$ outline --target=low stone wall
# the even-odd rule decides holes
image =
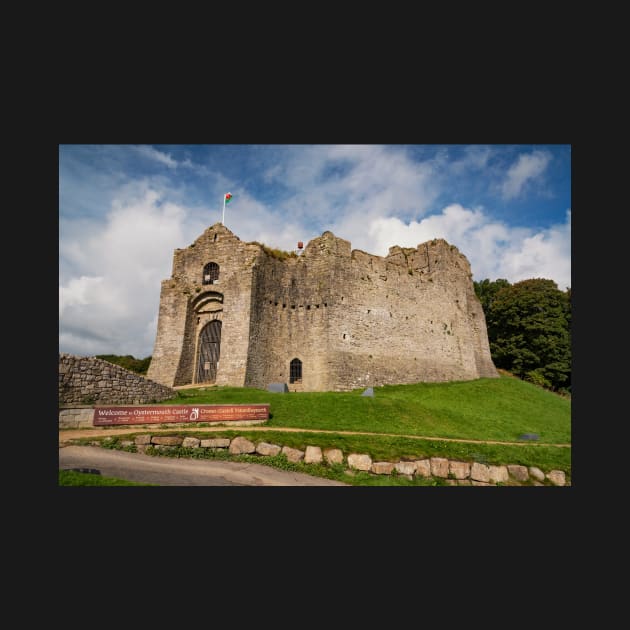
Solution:
[[[139,452],[143,453],[150,447],[163,452],[167,452],[180,447],[199,449],[225,449],[231,454],[254,454],[263,457],[282,454],[292,463],[302,462],[306,464],[346,464],[349,473],[356,471],[363,471],[380,475],[398,474],[410,479],[421,477],[443,478],[447,484],[462,486],[531,485],[538,486],[550,485],[559,486],[570,485],[563,470],[551,470],[546,473],[536,467],[517,465],[488,465],[476,462],[465,462],[436,457],[408,461],[386,462],[375,462],[368,454],[352,453],[345,456],[340,449],[322,449],[317,446],[306,446],[304,451],[286,446],[262,441],[255,443],[243,437],[202,439],[193,437],[167,436],[146,434],[137,436],[132,440],[121,440],[121,447],[133,447]],[[100,441],[94,441],[93,445],[100,445]],[[105,441],[114,439],[104,437]]]
[[[106,404],[115,405],[148,404],[174,398],[177,394],[172,388],[162,385],[107,361],[93,357],[80,357],[63,353],[59,357],[59,381],[58,385],[59,405],[75,404]]]
[[[72,406],[59,409],[59,429],[68,429],[93,428],[94,407],[87,407]]]

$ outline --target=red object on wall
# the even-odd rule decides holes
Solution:
[[[94,408],[93,426],[156,423],[201,422],[221,422],[233,420],[268,420],[270,404],[240,404],[230,405],[226,404],[208,405],[164,405],[142,406],[98,406]]]
[[[297,244],[298,249],[302,249],[303,247],[303,242],[301,241],[300,240]]]

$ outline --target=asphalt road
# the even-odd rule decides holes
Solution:
[[[285,471],[258,464],[234,462],[164,458],[87,446],[65,446],[59,448],[59,469],[87,469],[99,471],[101,475],[138,482],[156,484],[162,486],[347,486],[347,484],[305,474]]]

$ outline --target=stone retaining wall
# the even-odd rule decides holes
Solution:
[[[107,361],[93,357],[82,357],[61,353],[59,357],[59,381],[58,386],[59,404],[109,404],[113,405],[148,404],[174,398],[177,394],[172,388],[162,385]]]
[[[571,485],[567,481],[565,472],[560,470],[551,470],[546,473],[536,467],[517,465],[488,465],[477,462],[466,462],[437,457],[406,461],[400,460],[395,462],[373,461],[369,454],[349,453],[346,458],[340,449],[332,448],[323,450],[317,446],[306,446],[304,451],[289,447],[262,441],[255,443],[243,437],[202,439],[193,437],[167,436],[145,434],[136,436],[134,440],[121,440],[122,447],[134,447],[143,454],[150,446],[158,451],[167,452],[180,447],[199,449],[223,449],[234,455],[243,454],[254,454],[262,457],[282,454],[291,462],[335,464],[345,464],[350,474],[358,470],[380,475],[401,475],[411,480],[419,477],[444,479],[447,484],[460,486],[533,485],[538,486],[549,485],[560,486]],[[94,441],[93,445],[100,445],[100,441]],[[107,437],[105,441],[114,439]]]
[[[59,410],[59,429],[68,429],[93,428],[94,407],[82,407],[74,406],[72,407],[63,408]]]

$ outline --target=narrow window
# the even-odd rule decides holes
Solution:
[[[202,284],[206,285],[209,284],[213,284],[219,277],[219,264],[212,262],[206,264],[203,271]]]
[[[290,363],[290,383],[302,383],[302,363],[300,359],[294,358]]]

